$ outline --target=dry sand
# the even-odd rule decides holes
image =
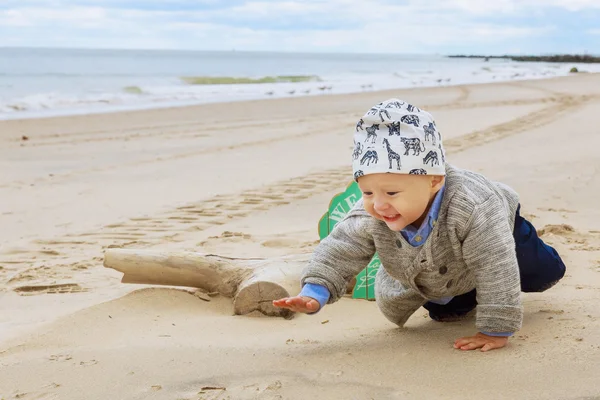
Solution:
[[[584,74],[559,79],[250,102],[76,117],[0,122],[0,399],[410,399],[600,399],[600,143],[600,75]],[[513,186],[522,196],[523,212],[544,233],[542,238],[559,249],[568,267],[567,277],[547,293],[524,295],[525,324],[505,349],[488,353],[455,351],[451,344],[456,337],[474,333],[474,320],[443,324],[429,320],[422,309],[411,318],[406,329],[397,329],[378,312],[375,303],[345,298],[314,316],[299,315],[290,320],[257,316],[233,316],[231,299],[216,297],[207,303],[181,289],[121,285],[119,273],[102,267],[103,250],[110,246],[208,252],[229,256],[272,256],[312,251],[317,239],[317,222],[331,198],[349,183],[353,125],[372,104],[394,95],[432,112],[444,137],[450,163],[482,173]]]

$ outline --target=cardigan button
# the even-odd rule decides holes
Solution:
[[[402,243],[398,238],[396,241],[396,245],[398,248],[402,248]]]
[[[448,270],[449,269],[445,266],[443,266],[439,268],[439,273],[442,275],[446,274]]]

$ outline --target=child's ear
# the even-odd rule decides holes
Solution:
[[[445,176],[437,175],[433,176],[432,175],[431,184],[432,188],[432,192],[436,193],[441,189],[445,182]]]

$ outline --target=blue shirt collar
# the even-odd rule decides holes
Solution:
[[[421,225],[418,229],[410,225],[404,228],[401,232],[405,234],[405,235],[411,243],[415,237],[419,236],[422,238],[418,242],[423,242],[428,238],[429,234],[434,227],[437,221],[445,189],[445,184],[437,193],[433,201],[429,211],[426,217]]]

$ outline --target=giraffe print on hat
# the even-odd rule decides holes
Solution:
[[[405,101],[397,99],[390,99],[379,103],[369,109],[358,121],[354,130],[354,145],[352,155],[352,160],[355,180],[361,176],[373,173],[391,173],[427,175],[445,175],[445,164],[446,160],[442,137],[431,114]]]

